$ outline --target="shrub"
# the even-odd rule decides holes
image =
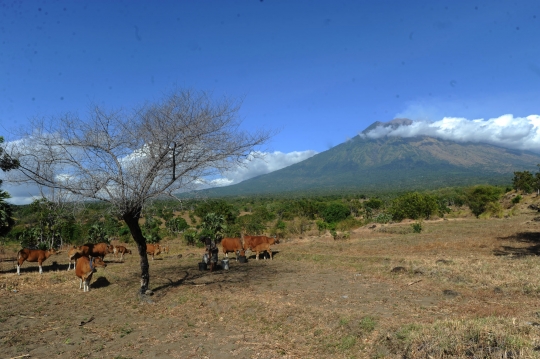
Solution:
[[[169,219],[166,223],[166,227],[169,231],[170,233],[175,234],[179,234],[186,230],[189,226],[187,222],[184,218],[180,217],[176,217],[176,218]]]
[[[470,188],[467,192],[467,203],[473,214],[477,217],[482,213],[486,211],[488,203],[498,201],[503,192],[501,188],[496,187],[488,185],[480,185]]]
[[[146,240],[146,242],[151,244],[154,243],[160,243],[158,242],[162,239],[161,238],[158,232],[154,231],[144,234],[144,236]]]
[[[519,203],[522,200],[522,196],[520,195],[518,195],[512,199],[512,203],[515,204]]]
[[[183,237],[187,245],[195,246],[197,237],[197,232],[195,229],[191,228],[189,228],[183,233]]]
[[[328,224],[326,222],[319,220],[317,222],[316,220],[317,229],[318,227],[319,234],[321,234],[326,231],[327,227],[328,229]]]
[[[502,206],[500,202],[489,202],[486,206],[485,212],[488,216],[489,217],[493,217],[502,218],[504,213]]]
[[[194,214],[202,220],[210,213],[213,213],[219,217],[222,217],[226,224],[231,224],[235,222],[238,216],[238,212],[232,205],[228,203],[224,200],[210,200],[208,201],[199,203],[195,209]]]
[[[413,230],[414,233],[421,233],[422,229],[422,224],[420,222],[416,222],[416,223],[411,224],[411,226]]]
[[[393,219],[397,221],[400,221],[406,218],[417,220],[418,219],[429,219],[434,214],[442,215],[448,211],[447,207],[433,195],[423,194],[416,192],[411,192],[396,198],[392,203],[388,213],[391,214]]]
[[[391,222],[392,220],[392,215],[387,213],[381,213],[375,217],[374,220],[377,223],[385,224]]]
[[[270,233],[272,236],[276,236],[278,238],[284,238],[287,232],[287,225],[284,221],[280,220],[278,220],[275,225],[271,230]]]
[[[245,233],[252,235],[258,235],[263,233],[266,229],[266,225],[264,220],[259,215],[253,214],[249,214],[238,217],[237,223],[243,231]]]
[[[383,204],[383,202],[381,199],[377,198],[371,198],[363,204],[365,208],[378,209],[382,208]]]
[[[322,211],[321,215],[325,222],[330,223],[336,223],[345,219],[350,216],[350,211],[349,207],[343,204],[339,203],[331,203]]]
[[[337,224],[337,229],[341,231],[347,231],[356,228],[360,227],[362,224],[362,222],[351,217],[349,217],[342,221]]]

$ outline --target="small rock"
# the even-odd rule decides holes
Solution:
[[[455,291],[447,289],[442,291],[445,296],[451,297],[455,297],[459,295],[459,293]]]

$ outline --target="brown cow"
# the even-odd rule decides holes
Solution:
[[[157,255],[159,255],[161,253],[161,249],[159,244],[155,243],[157,244],[147,244],[146,247],[147,245],[146,251],[147,249],[147,254],[149,254],[152,256],[152,260],[154,260],[154,256]]]
[[[113,253],[113,246],[103,242],[95,244],[88,243],[81,246],[77,247],[76,254],[77,252],[77,256],[99,257],[104,260],[105,255],[109,253]],[[72,255],[69,259],[73,259]]]
[[[273,253],[271,250],[270,246],[274,244],[279,244],[279,239],[273,237],[261,236],[250,236],[244,235],[244,250],[250,249],[251,251],[256,253],[256,259],[259,260],[259,253],[266,251],[269,253],[271,259],[273,259]]]
[[[54,249],[47,250],[31,249],[21,249],[17,255],[17,274],[20,275],[20,268],[24,261],[33,262],[38,262],[39,268],[39,273],[42,274],[42,263],[52,255],[59,253]]]
[[[222,250],[224,254],[228,259],[228,252],[232,252],[236,253],[236,261],[238,261],[238,256],[245,256],[245,252],[240,238],[224,238],[221,240]]]
[[[120,245],[116,245],[118,246],[114,246],[114,255],[116,259],[118,254],[120,254],[121,258],[120,256],[121,261],[123,261],[123,255],[126,254],[132,254],[132,251],[124,246]]]
[[[75,271],[76,276],[80,278],[80,288],[85,292],[89,291],[90,287],[90,282],[93,274],[96,270],[95,267],[101,267],[103,268],[107,266],[105,262],[99,257],[94,257],[90,259],[85,256],[80,256],[77,260]]]

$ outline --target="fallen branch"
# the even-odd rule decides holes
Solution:
[[[9,358],[11,359],[26,358],[30,357],[30,354],[25,354],[20,356]]]
[[[417,283],[423,280],[421,279],[419,279],[419,280],[411,282],[407,284],[409,286]]]
[[[93,315],[91,318],[86,321],[81,321],[79,325],[80,326],[82,326],[94,320],[95,318]]]

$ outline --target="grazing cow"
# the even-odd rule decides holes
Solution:
[[[276,238],[264,236],[250,236],[244,235],[244,250],[250,249],[251,251],[256,253],[256,259],[259,260],[259,253],[266,251],[269,253],[271,259],[273,259],[273,253],[271,250],[270,246],[274,244],[278,244],[279,240]]]
[[[76,276],[80,278],[80,289],[83,289],[84,292],[88,292],[90,288],[90,282],[93,274],[96,270],[96,267],[101,267],[103,268],[107,266],[105,262],[99,257],[94,257],[90,259],[85,256],[80,256],[77,260],[75,271]]]
[[[126,254],[132,254],[132,251],[124,246],[118,245],[119,246],[114,246],[114,255],[116,259],[118,254],[120,254],[121,258],[120,256],[121,261],[123,261],[123,255]]]
[[[236,253],[236,259],[238,262],[238,256],[245,256],[245,252],[240,238],[224,238],[221,240],[222,250],[224,254],[228,259],[228,252],[232,252]]]
[[[161,249],[159,244],[155,243],[157,244],[146,244],[147,248],[146,249],[148,255],[149,253],[152,257],[152,260],[154,260],[154,256],[157,255],[159,255],[161,253]]]
[[[77,256],[100,257],[103,261],[106,254],[113,253],[114,249],[113,250],[114,246],[103,243],[91,244],[89,243],[82,246],[77,247],[76,254],[77,252]]]
[[[59,253],[54,249],[47,250],[31,249],[21,249],[17,255],[17,274],[20,275],[20,268],[24,261],[33,262],[38,262],[39,268],[39,273],[42,274],[42,263],[52,255]]]

